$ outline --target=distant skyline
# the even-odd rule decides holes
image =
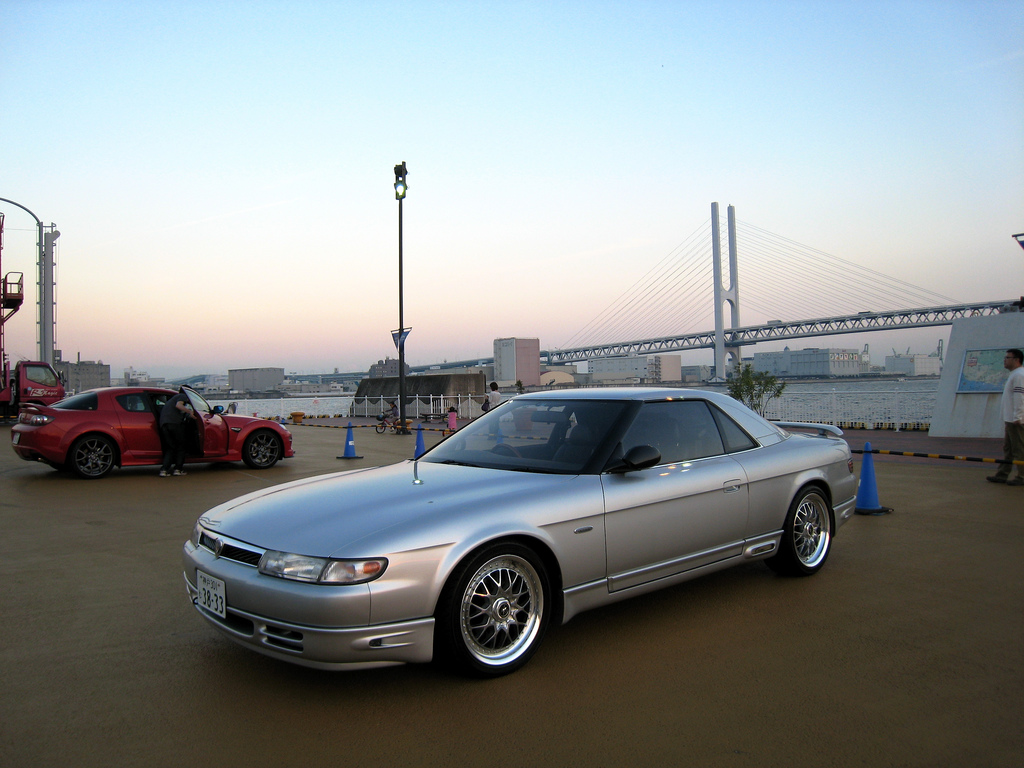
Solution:
[[[168,377],[267,366],[298,372],[359,371],[396,352],[390,334],[397,326],[397,212],[391,167],[406,160],[410,187],[404,206],[405,314],[410,365],[490,356],[495,337],[538,337],[543,349],[563,345],[708,218],[710,202],[736,206],[745,222],[965,303],[1024,295],[1024,252],[1009,236],[1024,231],[1024,18],[1018,2],[519,2],[281,2],[85,3],[57,0],[6,4],[0,60],[0,196],[17,201],[59,228],[55,343],[67,359],[103,360],[116,378],[128,367]],[[0,203],[6,217],[2,270],[26,273],[27,303],[6,325],[6,349],[13,360],[36,357],[35,223],[19,209]],[[949,328],[808,340],[805,344],[930,353]],[[684,365],[712,360],[706,352],[684,354]],[[750,310],[744,324],[767,321]]]

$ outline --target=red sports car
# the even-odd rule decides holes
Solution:
[[[90,390],[64,399],[50,406],[33,405],[23,408],[12,430],[12,445],[18,455],[29,461],[43,461],[58,469],[66,469],[84,478],[95,479],[105,476],[115,466],[158,465],[162,463],[162,449],[158,420],[161,407],[178,392],[169,389],[141,387],[114,387]],[[221,406],[213,407],[194,390],[182,387],[196,415],[187,458],[189,462],[244,461],[250,468],[263,469],[271,467],[280,459],[294,456],[291,433],[277,422],[224,413]]]

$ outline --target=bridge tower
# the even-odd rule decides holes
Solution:
[[[722,264],[719,212],[718,202],[713,202],[712,207],[712,236],[715,324],[715,382],[724,382],[726,378],[726,358],[731,357],[731,366],[738,370],[742,359],[740,348],[736,346],[727,347],[725,341],[724,311],[726,301],[731,306],[730,328],[740,327],[740,316],[738,292],[738,277],[735,214],[734,206],[730,205],[727,210],[729,273],[730,286],[726,288],[724,284]]]

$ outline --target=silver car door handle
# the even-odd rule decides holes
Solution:
[[[723,483],[723,491],[726,493],[731,493],[736,492],[740,490],[743,484],[742,480],[731,480]]]

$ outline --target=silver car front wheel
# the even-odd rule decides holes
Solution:
[[[543,565],[533,552],[517,544],[509,543],[486,549],[463,567],[439,614],[437,627],[440,657],[475,675],[492,676],[507,674],[524,665],[537,649],[549,621],[548,580]]]

